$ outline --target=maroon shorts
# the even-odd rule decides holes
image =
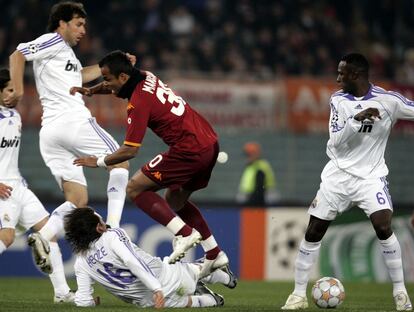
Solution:
[[[214,166],[216,162],[219,150],[219,145],[216,143],[198,153],[185,153],[172,149],[171,149],[164,153],[159,154],[141,168],[142,172],[149,178],[155,182],[163,188],[169,188],[174,190],[179,188],[183,188],[187,190],[193,191],[207,187]]]

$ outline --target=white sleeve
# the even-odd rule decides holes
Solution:
[[[21,52],[27,61],[31,61],[48,57],[55,54],[59,51],[66,46],[66,44],[60,34],[56,33],[49,33],[44,35],[43,35],[36,39],[32,41],[24,43],[19,44],[16,49]]]
[[[160,283],[151,269],[140,255],[135,252],[130,240],[127,236],[122,235],[116,239],[111,240],[111,248],[115,254],[119,257],[128,268],[149,290],[153,291],[157,291],[162,289]]]
[[[414,103],[413,101],[406,98],[400,94],[396,92],[390,92],[392,91],[389,92],[395,96],[395,97],[399,99],[397,102],[397,106],[395,111],[395,115],[396,119],[410,120],[414,120]]]
[[[352,115],[347,117],[339,105],[335,105],[331,98],[330,105],[331,109],[329,123],[329,133],[331,142],[334,147],[338,146],[346,142],[357,133],[361,126],[361,122],[354,119]]]
[[[80,264],[76,260],[75,267],[75,271],[78,288],[75,295],[75,305],[82,307],[88,307],[95,306],[95,302],[93,298],[93,294],[94,290],[92,286],[93,282],[91,278],[88,273],[84,270]]]

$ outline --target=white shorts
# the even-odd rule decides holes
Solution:
[[[389,192],[386,177],[369,179],[364,179],[351,175],[340,169],[330,162],[324,169],[322,173],[322,182],[315,198],[308,210],[309,214],[324,220],[334,220],[339,212],[340,214],[354,206],[357,206],[363,210],[368,217],[374,212],[385,209],[393,210],[392,201]]]
[[[87,119],[75,120],[68,120],[64,122],[60,121],[47,124],[41,128],[39,136],[40,140],[40,150],[44,161],[51,171],[59,185],[62,189],[62,180],[73,182],[86,186],[87,184],[82,167],[73,165],[73,160],[79,157],[93,155],[98,156],[110,154],[116,151],[119,147],[118,143],[113,138],[113,137],[97,124],[96,119],[92,117]]]
[[[200,271],[200,266],[195,265],[191,263],[186,263],[179,262],[167,266],[168,270],[170,270],[170,273],[164,273],[163,277],[160,277],[163,287],[163,291],[165,291],[165,306],[170,308],[179,308],[186,307],[188,303],[188,296],[193,295],[196,287],[196,285]],[[165,275],[169,275],[168,277]],[[170,277],[174,276],[174,278]],[[164,282],[169,281],[166,283]]]
[[[3,181],[1,182],[13,188],[10,198],[4,200],[0,199],[0,229],[9,228],[16,229],[16,235],[21,235],[48,216],[50,215],[39,200],[31,190],[27,188],[26,182],[22,178],[22,181],[15,180],[11,181]]]

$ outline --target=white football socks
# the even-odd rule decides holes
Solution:
[[[54,210],[46,223],[39,232],[43,238],[49,241],[55,236],[60,237],[64,234],[64,217],[74,209],[76,209],[75,205],[68,201],[66,201],[61,205]]]
[[[209,294],[205,294],[203,295],[195,295],[191,296],[192,302],[191,308],[192,307],[211,307],[216,306],[217,303],[213,296]]]
[[[218,245],[213,235],[211,235],[206,239],[201,241],[200,244],[204,251],[206,252],[213,249],[217,247]]]
[[[108,201],[107,206],[108,208],[107,219],[106,223],[112,227],[112,228],[116,228],[120,226],[120,222],[124,205],[126,194],[126,189],[129,177],[128,170],[123,168],[113,168],[109,173],[109,178],[107,188],[107,193]]]
[[[55,296],[63,296],[67,294],[70,290],[66,280],[64,270],[61,252],[57,242],[49,242],[50,250],[50,258],[51,264],[53,268],[53,272],[49,276],[53,286],[55,294]]]
[[[202,279],[201,280],[206,283],[210,284],[214,284],[219,283],[225,285],[227,285],[230,281],[230,276],[225,272],[219,269],[214,271],[211,274]]]
[[[313,265],[316,261],[318,257],[320,249],[321,242],[307,242],[304,238],[300,244],[298,254],[296,258],[295,265],[295,288],[293,292],[296,296],[306,297],[306,291],[307,285],[309,278],[310,272]]]
[[[0,241],[0,254],[2,254],[7,248],[3,241],[1,239]]]
[[[401,251],[400,245],[397,238],[394,233],[386,240],[379,240],[382,254],[384,258],[390,277],[393,283],[393,295],[395,296],[397,293],[402,291],[406,293],[407,292],[404,283],[403,268],[402,264]]]

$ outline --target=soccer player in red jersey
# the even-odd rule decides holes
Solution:
[[[136,156],[148,127],[169,146],[168,151],[157,155],[140,169],[128,182],[127,193],[130,199],[147,214],[174,233],[173,251],[170,257],[170,264],[184,257],[186,251],[200,242],[206,254],[201,275],[206,276],[214,270],[228,265],[228,257],[219,247],[199,209],[188,199],[192,193],[207,186],[218,155],[219,147],[216,134],[208,122],[152,73],[136,69],[132,66],[125,53],[116,50],[105,56],[99,63],[104,79],[103,83],[91,88],[73,87],[71,93],[79,92],[88,95],[100,93],[113,93],[118,97],[128,99],[127,114],[127,131],[125,140],[122,146],[112,154],[98,158],[93,156],[78,158],[73,162],[77,165],[91,167],[104,167],[128,160]],[[158,195],[157,191],[167,187],[165,199]]]

